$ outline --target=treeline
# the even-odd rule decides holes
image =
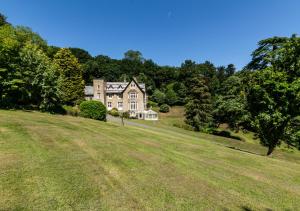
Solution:
[[[179,67],[165,66],[161,66],[155,63],[150,59],[145,59],[141,52],[130,50],[124,53],[124,58],[120,60],[110,58],[110,57],[101,55],[93,57],[85,50],[78,48],[68,48],[78,60],[82,67],[84,82],[91,85],[93,78],[102,78],[108,81],[128,81],[135,76],[140,83],[146,83],[147,93],[151,100],[159,104],[160,105],[165,103],[171,106],[176,105],[184,105],[186,102],[186,97],[188,86],[188,80],[198,75],[204,75],[210,84],[210,90],[216,92],[220,89],[222,82],[227,78],[235,73],[235,68],[233,64],[231,64],[226,67],[216,67],[211,63],[207,61],[198,65],[195,61],[187,60]],[[60,48],[51,45],[48,50],[48,54],[50,58],[53,58],[55,54]]]

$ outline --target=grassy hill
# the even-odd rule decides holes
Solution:
[[[278,149],[271,158],[259,155],[266,149],[258,145],[240,142],[183,130],[178,128],[154,127],[149,128],[128,126],[123,127],[117,124],[100,122],[87,119],[45,114],[36,112],[8,111],[0,110],[0,210],[137,210],[204,210],[264,210],[268,209],[281,210],[299,210],[300,188],[300,156],[298,152],[290,153]]]

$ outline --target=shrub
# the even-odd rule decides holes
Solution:
[[[119,115],[118,109],[116,108],[112,108],[109,112],[108,110],[108,114],[112,115],[113,116],[118,117]]]
[[[168,105],[166,104],[162,104],[159,109],[160,112],[165,113],[169,112],[170,109]]]
[[[121,112],[120,116],[122,117],[123,115],[123,118],[129,119],[130,117],[130,115],[128,111],[124,112]]]
[[[77,116],[79,115],[80,111],[78,107],[79,106],[73,106],[75,107],[65,105],[64,107],[63,105],[64,112],[66,115]]]
[[[89,118],[102,121],[106,121],[106,107],[99,101],[85,101],[80,104],[80,116],[87,118]]]

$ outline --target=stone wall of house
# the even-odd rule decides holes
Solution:
[[[104,80],[100,79],[94,79],[93,82],[94,96],[94,100],[98,100],[102,102],[105,106],[106,104],[106,82]]]
[[[137,111],[144,111],[145,109],[144,97],[145,97],[143,92],[138,88],[137,84],[133,81],[127,86],[126,90],[123,93],[123,110],[126,111],[130,110],[130,103],[131,101],[135,101],[137,104]],[[130,97],[129,97],[131,92],[135,92],[137,94],[137,98],[135,99],[130,99]]]
[[[123,110],[123,106],[121,107],[119,107],[119,103],[122,103],[123,105],[123,101],[122,94],[115,94],[117,93],[111,94],[107,93],[106,96],[106,106],[108,110],[111,110],[113,108],[117,108],[119,110]],[[108,106],[110,103],[111,107]]]

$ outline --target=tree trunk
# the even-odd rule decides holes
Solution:
[[[122,115],[121,118],[122,126],[124,126],[124,117]]]
[[[269,146],[268,149],[267,156],[270,156],[271,155],[275,148],[275,146]]]

